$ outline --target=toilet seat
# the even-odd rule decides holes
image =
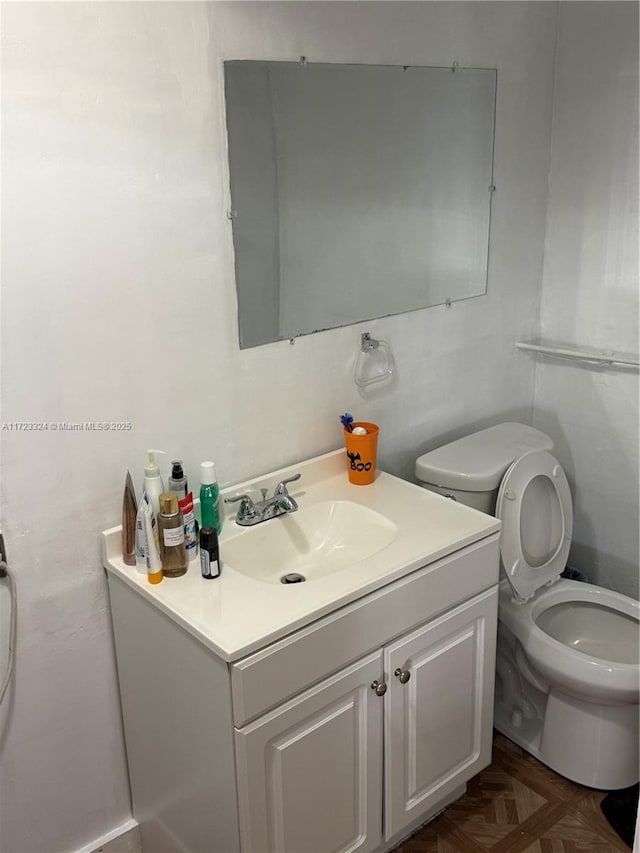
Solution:
[[[531,451],[513,462],[502,479],[496,503],[496,515],[503,521],[500,549],[505,573],[517,601],[524,602],[532,598],[541,587],[554,582],[565,568],[570,548],[573,517],[571,494],[566,476],[558,460],[547,451]]]

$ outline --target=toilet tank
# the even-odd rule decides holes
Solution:
[[[512,463],[526,453],[535,450],[553,450],[553,442],[546,434],[530,426],[513,422],[493,426],[442,446],[419,457],[415,464],[415,475],[421,486],[489,514],[493,515],[498,491],[502,478]]]

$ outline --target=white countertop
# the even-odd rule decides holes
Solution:
[[[221,577],[208,581],[201,577],[199,559],[190,563],[186,575],[153,585],[134,567],[125,566],[122,559],[120,526],[102,532],[103,559],[106,570],[124,581],[226,661],[234,661],[351,602],[411,572],[499,531],[499,520],[430,492],[416,485],[379,471],[373,484],[364,487],[348,484],[345,450],[338,450],[223,490],[222,496],[226,497],[245,492],[256,493],[262,485],[272,488],[280,480],[300,471],[302,478],[290,486],[290,493],[302,508],[327,500],[348,500],[375,510],[390,519],[399,529],[396,538],[382,550],[349,568],[324,577],[292,585],[256,581],[225,564],[225,543],[248,532],[234,522],[237,505],[225,506],[226,516],[220,539]],[[277,518],[261,524],[279,524]]]

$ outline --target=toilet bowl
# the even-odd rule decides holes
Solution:
[[[516,689],[506,696],[503,682],[498,674],[495,719],[496,728],[559,773],[581,784],[604,790],[625,788],[638,781],[639,728],[638,697],[640,674],[638,643],[639,604],[632,599],[595,585],[561,579],[525,603],[517,603],[508,582],[502,580],[499,598],[499,618],[502,628],[497,657],[510,660],[521,677]],[[536,711],[527,718],[522,707],[533,706]],[[507,631],[515,639],[509,642]]]
[[[561,579],[571,545],[572,503],[567,479],[557,459],[551,455],[552,443],[544,433],[524,425],[511,423],[495,426],[421,456],[416,463],[416,475],[425,487],[502,518],[501,547],[502,572],[498,614],[499,620],[494,727],[559,773],[582,784],[601,789],[626,788],[639,780],[640,603],[626,596],[588,583]]]

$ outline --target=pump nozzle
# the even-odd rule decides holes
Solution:
[[[158,477],[160,474],[159,469],[155,461],[154,454],[158,453],[166,455],[165,451],[154,449],[150,449],[146,451],[148,455],[148,462],[145,468],[145,477]]]

